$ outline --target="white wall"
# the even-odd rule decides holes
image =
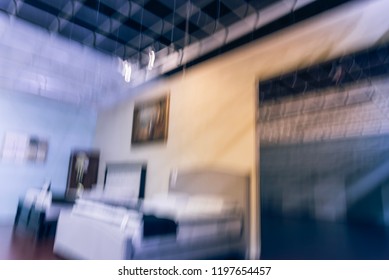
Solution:
[[[167,145],[160,144],[142,147],[131,147],[131,127],[134,102],[141,98],[132,99],[100,114],[97,123],[95,145],[102,150],[102,161],[148,161],[146,196],[159,192],[166,191],[171,168],[184,168],[200,166],[215,166],[250,173],[252,179],[251,183],[252,217],[251,242],[252,258],[258,253],[259,237],[258,224],[259,216],[257,198],[257,164],[256,121],[257,81],[296,68],[301,67],[368,46],[375,42],[389,29],[389,21],[385,12],[388,8],[388,1],[369,1],[370,7],[366,0],[363,8],[359,6],[345,7],[343,14],[331,13],[270,36],[265,39],[204,63],[164,81],[159,81],[142,91],[142,99],[148,99],[166,92],[171,93],[169,132]]]
[[[65,104],[32,95],[5,91],[0,89],[0,148],[3,147],[5,133],[14,132],[32,135],[48,140],[48,155],[45,163],[31,163],[0,160],[0,223],[8,223],[13,221],[17,206],[18,199],[24,195],[27,188],[42,186],[46,179],[51,180],[53,195],[64,195],[66,186],[70,153],[73,148],[90,148],[93,141],[94,132],[96,121],[96,113],[84,108]]]

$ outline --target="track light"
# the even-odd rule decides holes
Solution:
[[[131,65],[129,62],[125,61],[124,66],[124,78],[127,83],[129,83],[131,79],[131,74],[132,70]]]
[[[152,50],[150,50],[149,53],[149,60],[147,69],[149,70],[149,71],[153,69],[155,60],[155,52]]]
[[[132,69],[131,63],[130,63],[126,60],[121,60],[121,74],[124,78],[125,82],[129,83],[131,81],[131,77]]]

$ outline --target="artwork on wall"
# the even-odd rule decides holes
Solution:
[[[47,157],[48,149],[48,141],[35,136],[31,136],[27,134],[21,133],[8,132],[5,134],[3,146],[1,154],[1,158],[5,160],[20,162],[45,162]]]
[[[72,199],[82,194],[83,191],[92,189],[97,182],[98,170],[99,167],[100,153],[98,150],[75,150],[71,152],[70,156],[68,174],[66,193],[66,197]]]
[[[158,142],[166,142],[168,135],[169,107],[169,94],[168,94],[160,98],[150,101],[135,104],[134,110],[132,132],[132,144],[142,144]]]

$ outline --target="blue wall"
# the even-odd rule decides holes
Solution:
[[[49,144],[46,163],[20,163],[0,160],[0,223],[12,221],[16,210],[18,200],[25,192],[28,187],[40,187],[46,179],[51,179],[53,195],[63,195],[65,191],[70,153],[73,148],[90,148],[93,142],[96,122],[96,113],[90,109],[61,103],[37,96],[8,92],[0,89],[0,147],[3,146],[5,132],[13,132],[24,133],[47,139]]]

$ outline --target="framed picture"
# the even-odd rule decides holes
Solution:
[[[132,144],[142,144],[158,142],[167,142],[168,130],[169,108],[169,102],[170,98],[169,94],[162,97],[151,101],[135,104],[134,110],[132,132]]]
[[[46,161],[47,156],[48,152],[48,140],[40,137],[32,136],[28,134],[24,133],[10,132],[6,132],[2,149],[0,152],[0,158],[11,161],[20,162],[42,163]]]

